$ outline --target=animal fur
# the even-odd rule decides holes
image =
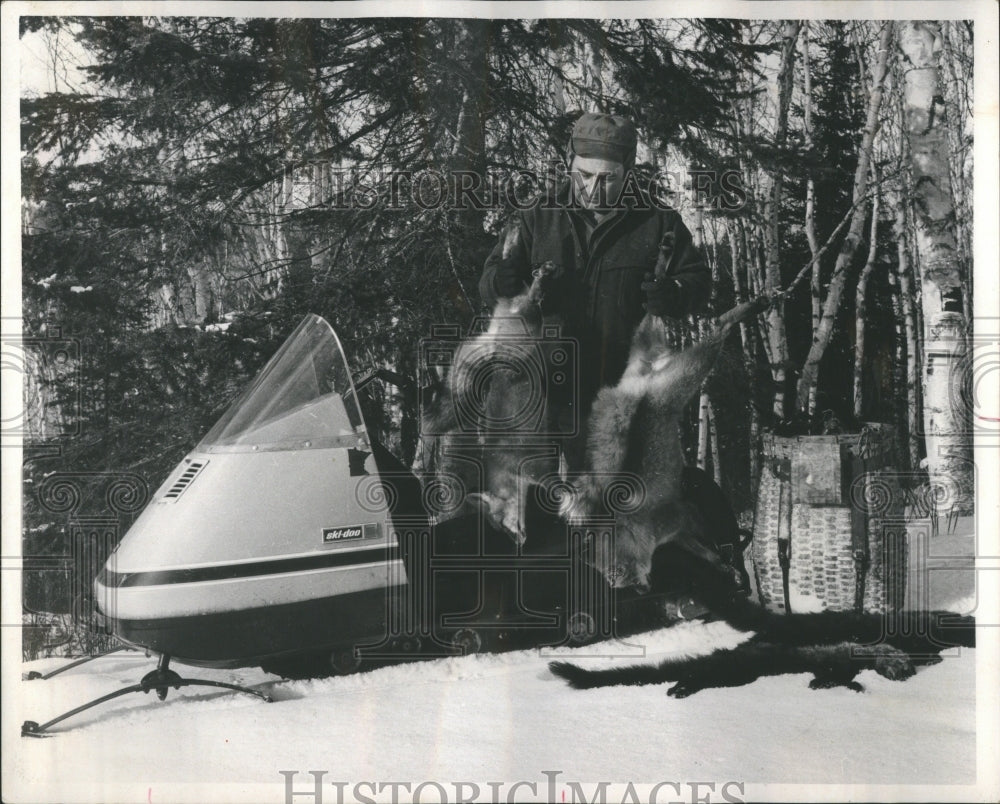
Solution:
[[[544,478],[554,476],[558,470],[558,449],[530,428],[512,426],[506,431],[495,423],[516,422],[528,399],[537,403],[541,432],[552,432],[553,410],[545,388],[537,387],[538,376],[524,370],[524,346],[542,338],[543,326],[558,323],[542,315],[541,304],[546,280],[556,268],[549,262],[536,269],[529,291],[512,299],[499,299],[486,332],[458,346],[449,376],[438,386],[423,412],[422,432],[439,434],[430,448],[432,459],[423,461],[423,470],[433,468],[432,475],[457,479],[470,502],[482,502],[493,524],[509,532],[519,543],[525,540],[525,509],[532,487]]]
[[[720,327],[706,339],[684,350],[672,351],[661,334],[660,323],[649,315],[641,322],[633,338],[628,364],[617,386],[600,389],[588,420],[587,470],[576,481],[573,493],[565,499],[560,513],[570,522],[579,525],[614,514],[615,537],[595,546],[594,564],[614,587],[648,587],[652,555],[659,545],[673,543],[723,570],[720,559],[700,537],[703,529],[698,511],[681,496],[681,478],[684,462],[677,426],[684,409],[714,365],[732,325],[763,306],[759,301],[735,308],[720,319]],[[635,510],[609,511],[605,499],[608,483],[621,478],[641,490],[642,504]]]
[[[691,566],[700,599],[716,617],[753,636],[739,646],[698,657],[668,660],[657,665],[640,665],[591,671],[563,661],[549,664],[551,671],[577,689],[622,685],[642,685],[675,682],[667,694],[683,698],[705,688],[745,685],[763,676],[812,672],[811,689],[845,686],[858,692],[864,689],[854,679],[863,669],[872,669],[886,678],[902,680],[914,675],[918,666],[937,663],[946,647],[975,647],[975,618],[942,611],[912,611],[884,614],[859,614],[852,612],[826,612],[788,615],[772,613],[745,600],[733,597],[711,566],[700,562]]]
[[[566,662],[550,662],[551,671],[577,689],[624,685],[642,685],[675,682],[668,690],[668,696],[686,697],[703,689],[746,685],[761,677],[795,673],[813,673],[809,688],[816,689],[844,686],[859,692],[864,688],[854,679],[862,670],[871,669],[891,680],[904,680],[915,674],[917,667],[941,662],[940,651],[952,646],[975,647],[975,624],[972,617],[961,617],[945,612],[925,612],[883,616],[834,613],[791,615],[799,620],[772,633],[765,629],[738,647],[714,652],[706,656],[665,661],[657,665],[640,665],[591,671]]]
[[[667,692],[671,697],[684,698],[706,688],[742,686],[762,677],[793,673],[812,673],[811,690],[843,686],[861,692],[864,687],[854,679],[863,669],[872,669],[886,678],[903,680],[915,674],[917,665],[941,662],[940,656],[915,657],[890,644],[879,644],[868,647],[849,642],[812,646],[790,646],[772,643],[751,642],[744,645],[695,658],[664,662],[658,665],[636,665],[631,667],[592,671],[567,663],[550,663],[551,672],[567,681],[575,689],[622,685],[642,685],[674,682]]]

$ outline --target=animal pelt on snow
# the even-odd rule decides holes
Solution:
[[[601,670],[589,670],[569,663],[552,662],[549,669],[577,689],[624,685],[643,685],[675,682],[667,691],[672,697],[685,697],[706,688],[742,686],[761,677],[795,673],[813,673],[809,688],[816,689],[844,686],[859,692],[864,688],[854,679],[862,670],[870,669],[891,680],[904,680],[914,675],[917,667],[942,662],[939,654],[949,647],[975,647],[975,623],[973,617],[944,612],[906,612],[886,616],[870,614],[830,613],[791,615],[792,619],[799,618],[795,633],[770,633],[766,628],[743,644],[703,656],[665,661],[657,665],[639,665]],[[835,640],[829,643],[800,644],[823,638]]]
[[[854,679],[862,670],[871,669],[890,680],[904,680],[914,675],[918,666],[939,663],[941,656],[926,650],[911,654],[887,641],[869,645],[847,641],[830,645],[792,646],[772,642],[751,641],[734,648],[715,652],[706,656],[664,662],[658,665],[642,665],[604,670],[589,670],[567,663],[551,663],[552,672],[565,679],[577,690],[608,686],[673,683],[666,694],[683,699],[703,689],[746,685],[761,677],[797,673],[812,673],[811,690],[842,686],[860,692],[865,688]]]
[[[749,601],[733,596],[729,587],[719,581],[716,570],[693,556],[685,562],[684,573],[692,578],[701,602],[711,611],[710,617],[724,621],[737,630],[750,634],[749,640],[735,647],[700,656],[668,660],[661,663],[591,670],[566,662],[550,662],[551,671],[577,689],[625,685],[647,685],[674,682],[667,694],[680,698],[708,688],[746,685],[761,677],[795,673],[813,673],[810,689],[844,686],[859,692],[864,689],[855,679],[862,670],[870,669],[891,680],[904,680],[914,675],[917,667],[941,662],[940,653],[953,647],[975,647],[975,618],[944,611],[900,611],[881,614],[831,611],[788,615],[772,613]]]

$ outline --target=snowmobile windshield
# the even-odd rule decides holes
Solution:
[[[338,447],[368,448],[367,434],[346,360],[335,332],[323,318],[310,314],[300,324],[242,395],[215,425],[198,445],[198,451],[209,452],[272,450],[293,450]]]

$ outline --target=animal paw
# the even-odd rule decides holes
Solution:
[[[843,687],[860,693],[866,690],[858,681],[832,678],[826,678],[814,677],[809,683],[809,688],[813,690],[826,689],[830,689],[838,687]]]
[[[586,689],[588,686],[588,672],[582,668],[566,662],[553,661],[549,663],[549,669],[552,674],[567,681],[572,688],[579,689]]]
[[[667,690],[667,695],[671,697],[680,698],[685,698],[690,696],[704,688],[701,685],[692,679],[686,679],[677,682]]]
[[[577,524],[585,521],[591,518],[596,514],[604,512],[604,487],[601,480],[590,474],[582,474],[573,481],[572,491],[564,496],[560,505],[560,515],[570,523]]]
[[[526,541],[526,535],[521,518],[516,510],[512,512],[509,507],[504,514],[500,525],[511,537],[517,545],[522,546]]]
[[[873,667],[877,673],[891,680],[904,680],[915,675],[916,669],[910,656],[904,652],[891,646],[878,646],[876,653]]]

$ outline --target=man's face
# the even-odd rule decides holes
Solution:
[[[597,158],[574,156],[570,168],[574,197],[577,203],[584,208],[604,211],[616,202],[624,184],[626,171],[624,165],[620,162]]]

